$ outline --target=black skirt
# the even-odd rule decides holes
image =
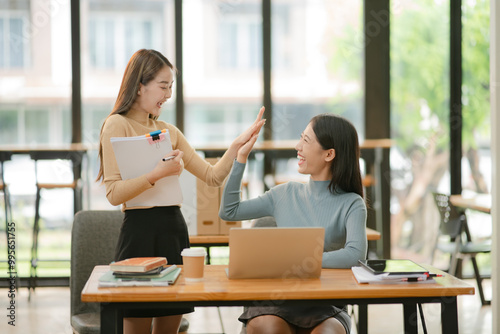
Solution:
[[[121,227],[115,254],[115,261],[118,261],[133,257],[152,257],[157,256],[166,257],[169,264],[182,264],[181,250],[190,247],[187,226],[178,205],[169,207],[157,207],[145,209],[140,209],[126,210],[123,223]],[[193,312],[195,308],[167,308],[165,309],[143,310],[125,310],[124,317],[156,317],[183,314]]]
[[[339,307],[335,306],[331,306],[258,306],[248,307],[239,318],[240,321],[246,324],[250,319],[263,315],[274,315],[283,319],[294,326],[301,328],[311,328],[315,327],[328,318],[333,317],[340,321],[347,333],[350,333],[351,325],[351,321],[350,317],[347,313],[347,306]]]

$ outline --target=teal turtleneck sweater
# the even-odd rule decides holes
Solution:
[[[219,214],[222,219],[229,221],[246,220],[269,216],[273,216],[276,220],[278,227],[303,227],[308,226],[325,228],[325,239],[322,263],[323,268],[350,268],[357,265],[359,259],[364,259],[367,251],[366,222],[367,211],[364,201],[358,194],[339,191],[333,194],[328,190],[329,181],[315,181],[311,180],[306,184],[295,182],[290,182],[274,187],[259,197],[244,201],[240,200],[241,181],[245,165],[235,161],[225,187]]]

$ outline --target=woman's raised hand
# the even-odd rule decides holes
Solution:
[[[244,145],[251,140],[254,135],[258,135],[260,131],[266,120],[262,118],[266,107],[261,107],[258,114],[256,119],[252,125],[235,139],[231,145],[231,148],[235,149],[236,152]]]
[[[237,153],[237,161],[241,163],[246,163],[248,158],[248,156],[252,149],[258,137],[258,133],[256,133],[243,145],[240,147]]]

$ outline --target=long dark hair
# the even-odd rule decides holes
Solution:
[[[359,163],[360,155],[360,151],[357,131],[350,121],[340,116],[326,113],[315,116],[311,120],[312,127],[318,141],[324,150],[335,149],[335,157],[332,162],[330,167],[332,178],[328,188],[333,193],[339,188],[346,192],[353,192],[364,198],[364,193]]]
[[[166,57],[156,50],[146,49],[141,49],[134,53],[127,64],[123,77],[116,102],[111,112],[106,119],[112,115],[125,113],[129,110],[136,99],[140,84],[146,85],[155,78],[158,73],[166,66],[170,68],[176,73],[176,70],[172,63]],[[102,143],[100,143],[98,155],[100,162],[100,167],[96,181],[103,179]],[[105,119],[101,128],[101,135],[106,121]],[[155,119],[156,117],[150,114],[149,117]]]

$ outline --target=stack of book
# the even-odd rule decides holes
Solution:
[[[434,277],[442,276],[431,273],[427,270],[414,262],[410,260],[402,259],[382,259],[380,260],[367,260],[359,261],[360,266],[354,267],[351,268],[354,275],[358,283],[376,283],[380,284],[415,283],[435,283]]]
[[[174,265],[167,266],[167,259],[163,257],[137,257],[111,263],[110,270],[99,279],[99,287],[137,286],[167,286],[173,284],[179,276],[181,269]]]

